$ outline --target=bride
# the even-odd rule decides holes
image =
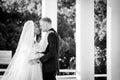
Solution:
[[[43,80],[42,77],[42,66],[41,62],[37,63],[37,62],[33,64],[32,59],[34,59],[39,58],[43,56],[42,53],[38,55],[38,54],[35,53],[39,51],[40,52],[44,51],[46,47],[41,45],[46,43],[44,42],[46,41],[42,41],[42,43],[40,40],[40,45],[38,50],[37,48],[38,44],[36,43],[35,42],[35,33],[36,31],[35,26],[33,21],[27,21],[24,25],[23,30],[21,34],[20,38],[15,54],[12,59],[9,65],[2,78],[0,79],[3,80]]]

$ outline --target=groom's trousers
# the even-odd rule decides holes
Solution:
[[[54,72],[43,72],[43,80],[56,80],[56,73]]]

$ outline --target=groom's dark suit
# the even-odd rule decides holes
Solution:
[[[46,52],[42,52],[46,55],[42,57],[41,56],[40,61],[41,61],[43,65],[42,64],[43,76],[43,80],[57,80],[55,79],[56,73],[59,69],[58,68],[58,52],[59,40],[58,35],[55,31],[54,29],[50,29],[49,31],[51,31],[48,36],[48,45],[45,51]]]

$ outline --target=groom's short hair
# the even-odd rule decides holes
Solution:
[[[50,18],[46,17],[45,17],[40,20],[47,22],[51,24],[52,22],[52,20]]]

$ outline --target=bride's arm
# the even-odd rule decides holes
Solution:
[[[40,46],[37,42],[34,46],[34,50],[37,52],[42,52],[40,50]]]

